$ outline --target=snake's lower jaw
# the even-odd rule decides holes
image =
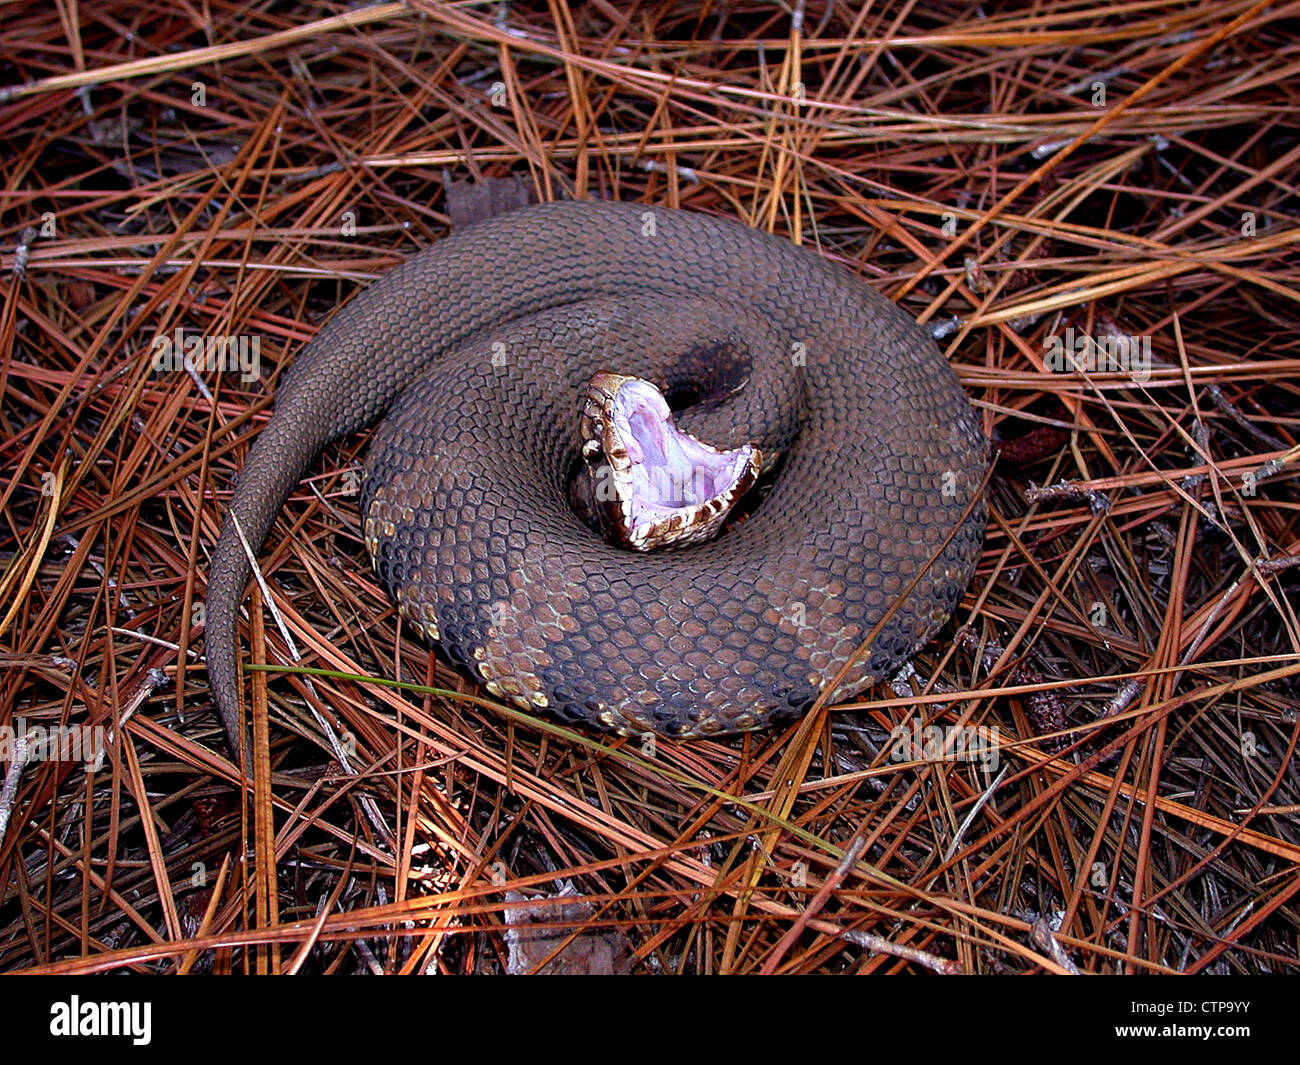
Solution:
[[[756,481],[763,459],[760,448],[750,443],[728,451],[715,448],[676,427],[666,399],[652,383],[638,378],[602,371],[592,377],[581,422],[582,452],[592,479],[595,499],[603,509],[614,540],[622,546],[641,551],[700,542],[717,534],[730,511]]]

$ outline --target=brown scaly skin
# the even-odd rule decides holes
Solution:
[[[596,202],[543,204],[489,219],[425,249],[350,301],[299,356],[240,475],[231,505],[254,552],[260,549],[283,502],[323,446],[388,414],[372,440],[361,506],[365,536],[376,566],[402,611],[461,667],[502,698],[604,730],[682,738],[757,729],[804,712],[958,523],[981,484],[988,452],[968,399],[933,343],[907,315],[842,268],[788,242],[729,221],[658,207]],[[720,449],[750,442],[784,455],[771,489],[749,518],[709,544],[640,555],[608,546],[574,515],[568,499],[586,383],[600,369],[640,376],[695,404],[677,416],[679,426]],[[892,673],[949,617],[972,574],[985,530],[981,501],[834,695],[843,698]],[[213,556],[207,595],[207,660],[213,693],[232,747],[238,735],[237,616],[250,569],[228,516]]]

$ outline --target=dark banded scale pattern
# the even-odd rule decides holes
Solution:
[[[682,738],[761,728],[804,712],[957,525],[962,525],[835,694],[851,695],[895,670],[949,618],[973,572],[986,525],[982,501],[960,520],[982,482],[988,450],[968,399],[933,343],[908,316],[843,268],[779,238],[709,216],[630,204],[567,201],[528,208],[478,223],[421,252],[347,303],[296,360],[240,476],[231,507],[256,551],[290,491],[325,444],[380,419],[368,458],[361,507],[366,543],[400,610],[459,665],[503,699],[604,730]],[[598,369],[642,377],[678,399],[680,426],[719,449],[752,442],[783,457],[754,513],[715,541],[640,555],[605,544],[575,515],[569,500],[587,384]],[[207,658],[214,696],[232,743],[237,735],[237,616],[250,569],[228,518],[213,556],[207,596]]]

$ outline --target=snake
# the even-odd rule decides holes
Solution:
[[[681,740],[743,732],[794,721],[821,699],[843,700],[895,675],[953,614],[972,577],[983,545],[988,442],[958,377],[925,329],[852,270],[804,246],[731,220],[675,208],[596,200],[535,204],[475,222],[417,252],[344,303],[291,363],[238,477],[209,565],[204,639],[211,691],[232,749],[241,741],[239,618],[252,563],[294,487],[328,443],[375,424],[360,486],[360,530],[373,564],[403,618],[500,701],[598,731]]]

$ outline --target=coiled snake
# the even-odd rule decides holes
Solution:
[[[371,444],[361,502],[366,544],[401,612],[463,669],[505,700],[605,730],[679,738],[743,731],[790,719],[807,710],[918,574],[920,578],[833,695],[845,697],[892,673],[949,618],[973,572],[986,522],[980,492],[988,451],[967,396],[930,339],[908,316],[842,267],[777,237],[712,217],[665,208],[602,202],[557,202],[518,210],[477,223],[422,251],[348,302],[295,361],[240,476],[231,506],[253,551],[259,550],[290,491],[324,445],[386,415]],[[251,568],[228,515],[214,553],[208,582],[206,644],[211,687],[232,745],[238,743],[237,615]],[[768,468],[750,513],[707,542],[689,542],[723,520],[721,496],[737,494]],[[630,551],[647,528],[679,536],[680,550]],[[645,381],[664,392],[682,437],[664,419],[664,401]]]

